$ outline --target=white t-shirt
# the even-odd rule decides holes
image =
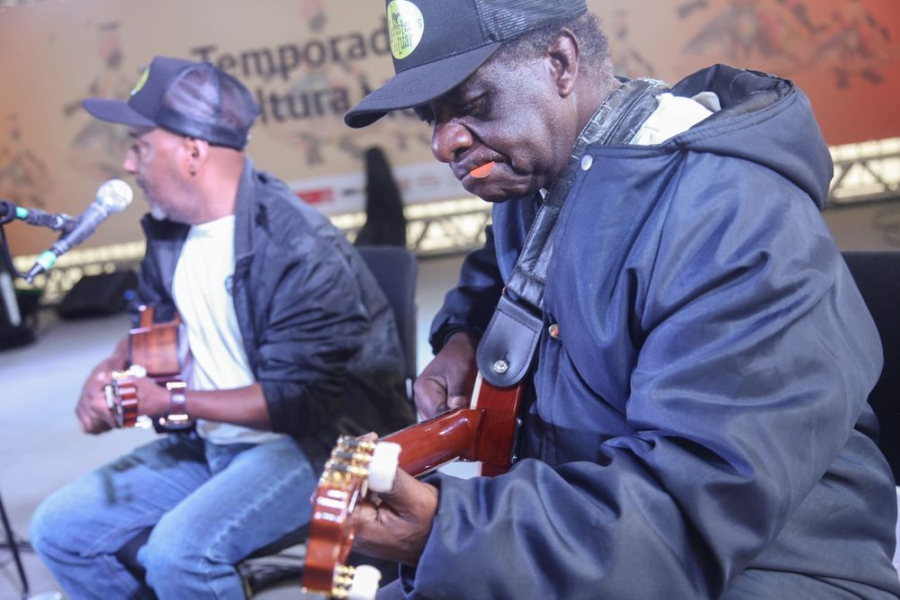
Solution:
[[[186,335],[191,357],[187,388],[197,390],[223,390],[243,387],[253,384],[254,380],[244,349],[231,294],[232,278],[235,266],[234,249],[234,215],[191,227],[175,270],[173,289],[174,301],[185,325]],[[216,444],[238,443],[259,443],[281,438],[282,434],[201,419],[197,421],[198,434]]]

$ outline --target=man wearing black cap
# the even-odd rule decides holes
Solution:
[[[310,514],[309,499],[333,440],[343,432],[392,431],[413,419],[405,398],[401,352],[389,305],[354,249],[324,217],[299,201],[283,183],[256,169],[243,151],[258,110],[247,89],[237,80],[209,64],[157,56],[145,72],[127,101],[87,99],[84,107],[97,118],[127,125],[133,142],[123,164],[146,194],[152,212],[142,220],[148,246],[141,269],[136,304],[153,305],[160,320],[170,320],[176,309],[184,323],[189,351],[187,389],[170,391],[145,378],[136,380],[139,413],[152,417],[181,414],[196,422],[196,432],[166,435],[72,483],[45,501],[33,518],[31,543],[72,598],[244,598],[244,589],[234,565],[249,554],[305,524]],[[75,411],[84,432],[99,433],[115,426],[103,392],[112,371],[127,367],[127,342],[91,372]],[[134,564],[124,564],[122,549],[146,537]]]
[[[400,472],[390,492],[359,509],[355,543],[361,551],[402,561],[402,590],[411,598],[894,598],[900,589],[891,561],[897,507],[891,473],[874,440],[878,426],[866,400],[883,364],[877,331],[819,213],[833,172],[830,158],[804,94],[785,79],[719,65],[698,73],[670,88],[655,80],[615,80],[605,40],[583,0],[389,0],[387,10],[396,76],[347,113],[347,125],[362,128],[393,109],[413,108],[433,126],[432,149],[470,192],[496,204],[486,246],[466,258],[458,286],[449,293],[431,331],[436,357],[415,382],[416,405],[426,417],[467,403],[476,368],[495,387],[525,382],[530,399],[521,416],[516,463],[508,474],[462,480],[437,474],[421,482]]]

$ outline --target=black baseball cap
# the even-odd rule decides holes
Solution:
[[[212,144],[241,150],[246,146],[249,130],[260,110],[249,91],[240,81],[209,63],[159,56],[153,59],[149,67],[145,69],[127,101],[95,98],[83,100],[83,105],[90,114],[101,120],[139,127],[158,127],[183,135],[205,140]]]
[[[450,91],[468,78],[506,42],[548,24],[576,17],[587,11],[586,0],[386,0],[387,18],[391,50],[396,76],[368,95],[345,115],[345,124],[354,128],[364,127],[376,121],[390,111],[422,105]]]

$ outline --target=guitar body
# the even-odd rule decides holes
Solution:
[[[105,387],[108,405],[119,428],[142,427],[152,426],[159,432],[167,432],[187,429],[193,424],[189,421],[181,420],[174,421],[164,417],[154,421],[139,416],[139,410],[136,388],[134,382],[136,378],[147,377],[162,386],[172,382],[180,382],[182,378],[179,354],[181,321],[180,316],[176,314],[173,320],[154,324],[154,307],[141,306],[138,327],[131,329],[129,333],[129,367],[126,371],[113,373],[111,383]]]
[[[507,472],[512,465],[516,431],[522,394],[522,387],[502,388],[493,387],[479,375],[473,393],[473,400],[469,407],[457,409],[411,426],[385,437],[381,441],[397,443],[400,448],[398,466],[411,475],[420,476],[454,460],[475,461],[481,463],[480,475],[493,476]],[[369,596],[352,594],[354,569],[344,565],[352,546],[354,531],[349,521],[358,501],[366,496],[373,457],[378,451],[378,442],[362,442],[354,438],[342,437],[333,451],[313,497],[313,512],[302,583],[306,591],[324,594],[334,598],[363,598]]]
[[[154,307],[141,307],[138,327],[131,329],[129,333],[129,364],[134,365],[139,365],[145,369],[148,377],[152,378],[156,383],[163,385],[167,382],[181,380],[181,367],[179,356],[180,329],[182,324],[180,316],[176,313],[173,320],[160,323],[153,323]]]

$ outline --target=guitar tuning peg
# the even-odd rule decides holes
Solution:
[[[382,442],[375,445],[368,470],[368,484],[370,489],[375,492],[387,492],[392,488],[398,467],[401,448],[399,444],[391,442]]]
[[[336,568],[330,597],[334,599],[349,600],[374,600],[381,580],[381,574],[379,570],[369,565],[361,565],[356,567],[341,565]]]
[[[146,377],[148,372],[146,368],[142,366],[137,364],[132,364],[128,369],[126,373],[132,377],[141,378]]]
[[[351,584],[347,592],[347,600],[374,600],[378,589],[381,578],[381,574],[379,570],[374,567],[367,565],[359,565],[354,571]]]

